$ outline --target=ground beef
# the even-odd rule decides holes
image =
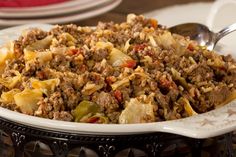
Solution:
[[[169,101],[170,101],[169,97],[164,95],[159,91],[158,90],[155,96],[156,101],[159,105],[160,107],[164,109],[164,108],[168,110],[170,110]]]
[[[111,112],[107,114],[107,116],[109,119],[110,123],[118,123],[119,115],[120,117],[120,112],[116,111],[112,112]]]
[[[40,68],[44,66],[41,64],[36,60],[32,61],[30,61],[26,63],[25,62],[25,67],[22,71],[22,74],[25,76],[30,76],[35,75],[38,70],[42,69],[43,68]]]
[[[206,63],[202,65],[200,65],[190,73],[188,79],[189,77],[189,80],[197,81],[197,82],[209,80],[212,80],[214,75],[213,69],[211,69],[208,65],[207,67]],[[199,78],[196,80],[194,79]]]
[[[16,111],[20,111],[16,105],[15,103],[0,103],[0,106],[8,109]]]
[[[56,120],[71,121],[73,120],[73,116],[68,112],[64,111],[59,112],[59,111],[55,112],[53,114],[53,119]]]
[[[40,40],[46,37],[47,36],[47,32],[44,31],[40,29],[34,28],[32,29],[31,29],[24,33],[26,34],[24,36],[23,34],[22,45],[29,45],[37,40]]]
[[[227,100],[227,96],[229,96],[231,92],[228,88],[227,86],[218,86],[218,88],[217,88],[211,92],[207,93],[206,96],[210,103],[217,107],[219,105],[221,105],[221,103]]]
[[[114,96],[113,97],[110,93],[102,92],[100,93],[92,99],[95,99],[95,101],[99,106],[100,104],[102,111],[103,109],[105,113],[111,113],[117,110],[119,107],[118,103]]]
[[[35,111],[34,115],[37,116],[41,117],[48,118],[52,119],[53,117],[53,111],[52,113],[53,107],[51,103],[49,103],[49,99],[47,98],[43,98],[45,99],[41,99],[37,104],[39,106],[37,110]]]
[[[46,37],[47,36],[47,32],[44,31],[40,29],[36,28],[32,29],[30,29],[25,32],[24,33],[20,38],[19,36],[19,39],[14,41],[14,52],[18,58],[19,57],[23,54],[23,48],[27,47],[26,46],[31,44],[37,40],[40,40]]]
[[[235,77],[236,79],[236,73],[230,75],[228,75],[223,78],[224,79],[223,82],[224,80],[227,84],[231,85],[233,85],[231,86],[235,88],[236,86],[236,82]]]
[[[25,63],[23,62],[25,62],[22,56],[21,58],[15,59],[9,62],[6,67],[5,69],[5,73],[6,73],[11,70],[15,70],[21,72],[22,72],[22,71],[25,67]]]
[[[39,97],[35,98],[32,110],[34,116],[66,121],[114,123],[119,123],[122,113],[128,112],[126,116],[128,120],[132,116],[133,112],[127,111],[132,102],[143,104],[150,104],[154,117],[148,115],[133,115],[137,117],[142,116],[142,122],[163,121],[187,117],[192,115],[183,107],[188,103],[193,110],[198,113],[207,112],[220,106],[227,100],[229,95],[235,95],[236,81],[236,62],[230,55],[223,56],[198,45],[193,41],[186,37],[171,33],[154,19],[149,19],[131,14],[127,16],[127,21],[122,23],[106,22],[108,23],[99,22],[98,26],[93,28],[89,27],[82,27],[71,24],[71,25],[54,26],[48,33],[39,29],[31,29],[21,35],[18,39],[13,42],[13,54],[6,57],[0,64],[0,70],[1,76],[0,80],[1,106],[15,111],[22,112],[22,105],[17,105],[14,97],[11,92],[15,94],[19,92],[35,92]],[[136,109],[134,104],[130,109],[139,111],[140,106]],[[10,99],[6,99],[3,94],[9,94]],[[82,114],[82,118],[78,119],[77,112]],[[83,109],[90,112],[84,115]],[[82,111],[77,111],[82,106]]]
[[[64,101],[60,92],[56,92],[52,94],[51,95],[49,99],[49,102],[52,104],[54,112],[55,111],[63,111],[65,109],[64,105]]]
[[[94,52],[92,57],[94,57],[92,59],[98,62],[102,61],[102,60],[107,58],[109,54],[108,50],[106,49],[100,49]]]
[[[65,104],[65,108],[72,109],[74,109],[81,99],[80,97],[80,93],[75,91],[75,90],[70,83],[66,82],[62,82],[59,88],[60,88],[60,91],[62,95],[63,99],[66,103]]]

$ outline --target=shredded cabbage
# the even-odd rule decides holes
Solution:
[[[21,92],[21,90],[17,89],[13,89],[7,92],[2,92],[1,96],[1,100],[0,101],[6,103],[15,103],[14,99],[14,95]]]
[[[100,49],[104,49],[107,48],[111,50],[113,48],[113,44],[109,42],[104,42],[100,41],[96,43],[96,48]]]
[[[188,100],[189,99],[187,99],[183,97],[182,97],[178,100],[181,102],[183,102],[184,108],[188,115],[191,116],[199,114],[198,113],[194,111],[194,110],[191,106]]]
[[[82,93],[86,95],[90,95],[95,92],[101,89],[102,87],[103,89],[103,84],[98,85],[90,82],[88,82],[84,87],[82,90]]]
[[[121,114],[119,117],[119,123],[122,124],[138,123],[153,122],[155,121],[154,108],[154,106],[150,103],[152,102],[147,103],[143,103],[139,102],[136,98],[132,98],[128,103],[127,101],[126,107],[121,113]]]
[[[0,84],[1,84],[9,89],[12,89],[17,83],[21,81],[22,76],[21,75],[18,71],[14,71],[14,74],[17,76],[12,77],[0,78]]]
[[[165,33],[157,37],[157,41],[158,45],[160,45],[164,47],[165,49],[169,49],[173,47],[174,45],[174,47],[176,46],[176,42],[174,38],[173,37],[170,32],[165,32]]]
[[[30,50],[24,49],[24,60],[27,61],[34,60],[36,57],[37,56],[37,52],[36,51],[32,51]]]
[[[44,94],[48,95],[54,91],[57,85],[58,86],[60,82],[61,81],[57,78],[55,79],[50,79],[42,81],[35,79],[31,79],[30,82],[31,80],[31,85],[34,89],[38,89],[42,91]]]
[[[0,74],[2,74],[6,66],[6,60],[11,59],[15,58],[14,57],[14,49],[13,51],[14,47],[14,43],[12,42],[10,42],[8,43],[2,47],[0,47]]]
[[[133,60],[131,57],[126,54],[115,48],[113,48],[110,54],[110,56],[109,61],[108,61],[111,65],[117,67],[115,66],[120,66],[124,65],[127,61],[132,60]]]
[[[126,41],[125,45],[123,50],[125,51],[123,52],[127,52],[130,46],[130,43],[129,43],[131,39],[130,39]]]
[[[49,48],[50,45],[52,41],[53,37],[51,36],[47,36],[47,37],[41,40],[38,40],[30,45],[29,45],[24,49],[24,53],[26,51],[34,51],[42,49],[46,49]]]
[[[117,81],[111,85],[112,89],[115,90],[119,87],[122,86],[130,85],[129,84],[129,78],[125,77],[127,78],[125,78],[121,80]]]
[[[22,113],[28,114],[32,115],[33,114],[36,109],[37,111],[38,105],[37,106],[38,101],[42,98],[42,94],[43,95],[41,90],[37,89],[25,89],[25,90],[21,92],[14,95],[14,100],[17,106],[18,106]]]

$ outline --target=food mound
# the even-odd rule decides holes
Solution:
[[[100,22],[96,27],[82,27],[74,25],[55,26],[48,32],[35,28],[23,32],[19,39],[2,48],[0,55],[0,69],[1,75],[0,82],[1,106],[15,111],[34,116],[58,120],[91,123],[141,123],[162,121],[182,118],[209,111],[226,104],[235,98],[236,78],[236,63],[230,55],[226,56],[220,55],[196,44],[188,38],[176,34],[172,34],[164,27],[158,24],[156,20],[130,14],[125,22],[119,24],[111,22],[107,23]]]

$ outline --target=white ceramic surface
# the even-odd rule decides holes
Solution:
[[[5,11],[0,9],[0,17],[5,18],[9,18],[13,19],[24,18],[24,19],[29,18],[39,18],[47,16],[53,16],[64,15],[70,13],[82,11],[85,11],[85,9],[91,9],[96,6],[97,7],[101,6],[102,4],[109,3],[109,0],[97,0],[99,1],[95,1],[82,4],[81,3],[80,1],[69,1],[66,3],[70,2],[74,2],[68,4],[74,4],[71,6],[62,6],[57,8],[51,9],[37,10],[20,10],[19,12]],[[75,3],[76,2],[78,3]]]
[[[50,23],[52,24],[65,23],[82,20],[88,18],[92,17],[97,16],[111,10],[120,4],[122,0],[110,0],[109,3],[107,3],[100,7],[96,8],[92,9],[94,10],[89,10],[68,15],[56,17],[46,18],[28,19],[0,19],[0,26],[12,26],[25,24],[36,23]]]
[[[116,124],[88,124],[68,122],[45,119],[26,115],[6,109],[0,107],[0,116],[10,120],[22,123],[31,126],[53,130],[58,130],[67,132],[78,133],[87,134],[85,133],[100,134],[136,134],[148,132],[165,132],[177,134],[195,138],[206,138],[215,136],[223,134],[232,131],[236,130],[236,101],[233,101],[225,106],[207,113],[202,114],[178,120],[169,121],[152,123],[140,124],[128,124],[124,125]],[[201,6],[200,8],[193,5],[181,6],[175,6],[174,8],[170,8],[164,9],[156,15],[152,14],[152,17],[158,16],[161,22],[164,24],[166,19],[167,25],[176,24],[173,22],[180,23],[182,21],[174,21],[170,19],[172,13],[170,10],[178,8],[182,9],[182,7],[191,7],[194,13],[193,7],[198,10],[201,9],[204,13],[204,9],[209,10],[209,4],[195,4]],[[0,31],[0,44],[4,44],[2,39],[15,39],[19,34],[19,30],[33,26],[28,25],[27,26],[15,27]],[[51,26],[49,25],[36,24],[33,27],[37,26],[43,29],[49,30]],[[186,14],[176,14],[175,19],[180,19],[179,15],[180,16]],[[192,20],[192,18],[189,19],[183,18],[187,22]],[[166,18],[164,18],[164,15],[168,16],[170,21]],[[224,51],[224,47],[222,47],[222,54]],[[229,51],[233,52],[235,48],[234,48]],[[198,20],[204,20],[199,17]],[[204,16],[198,15],[202,17],[206,17]]]

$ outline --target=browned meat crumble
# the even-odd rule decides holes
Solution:
[[[165,28],[159,25],[156,20],[130,14],[125,22],[119,24],[111,22],[107,23],[100,22],[95,28],[72,25],[55,26],[48,32],[35,28],[23,33],[18,39],[0,50],[0,69],[1,75],[0,82],[1,106],[16,111],[35,116],[58,120],[92,123],[140,123],[178,119],[206,112],[226,104],[235,98],[236,78],[236,61],[230,56],[224,56],[208,50],[204,47],[199,46],[188,38],[176,34],[172,34]]]

